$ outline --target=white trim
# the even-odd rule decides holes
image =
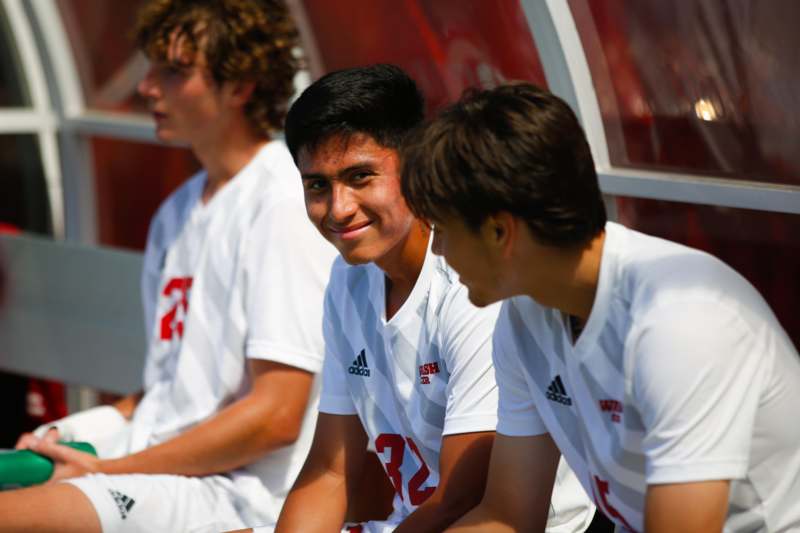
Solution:
[[[573,17],[566,0],[522,0],[521,3],[537,47],[548,84],[549,89],[569,103],[581,121],[591,148],[596,167],[600,169],[610,168],[609,157],[604,125],[589,67]]]
[[[701,204],[795,214],[800,214],[800,186],[766,183],[678,173],[655,172],[638,169],[613,168],[598,173],[601,189],[607,194],[664,200],[696,204]]]
[[[25,77],[26,87],[28,89],[33,108],[41,113],[50,110],[46,81],[42,65],[37,52],[37,46],[20,0],[1,0],[8,19],[12,34],[11,39],[15,42],[17,51]]]
[[[65,240],[91,245],[98,245],[98,237],[97,204],[95,191],[94,162],[90,140],[82,135],[66,134],[61,136],[59,145],[61,149],[63,166],[70,171],[64,173],[63,182],[64,198]]]
[[[54,130],[56,127],[56,117],[51,113],[35,111],[28,108],[4,108],[0,110],[0,134],[27,133],[38,133],[43,130]]]
[[[41,160],[47,188],[51,213],[53,235],[56,239],[63,240],[65,236],[64,194],[61,177],[60,160],[57,137],[54,131],[45,131],[38,134]]]
[[[60,100],[60,107],[66,117],[80,116],[84,108],[84,96],[73,55],[71,46],[65,30],[57,4],[54,0],[29,0],[31,6],[38,22],[46,48],[55,79],[57,96]]]
[[[159,143],[155,134],[155,125],[152,119],[146,115],[97,111],[87,111],[80,116],[68,118],[64,123],[65,130],[71,133],[90,136],[102,136],[142,142]]]
[[[4,110],[0,115],[0,132],[18,134],[26,132],[36,135],[39,159],[43,170],[53,235],[57,239],[64,239],[64,199],[61,181],[61,170],[56,135],[58,122],[50,101],[46,77],[35,37],[24,9],[20,0],[3,0],[3,6],[8,18],[23,70],[33,106],[33,110]]]

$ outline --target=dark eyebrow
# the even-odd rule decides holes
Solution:
[[[358,163],[342,169],[338,174],[339,177],[348,175],[358,171],[373,171],[374,169],[373,165],[368,163]],[[325,179],[330,178],[326,175],[321,173],[305,173],[300,175],[302,180]]]
[[[301,178],[303,181],[319,179],[324,179],[327,177],[326,176],[320,173],[308,173],[306,174],[301,174]]]

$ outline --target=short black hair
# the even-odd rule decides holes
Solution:
[[[555,95],[528,83],[517,82],[488,90],[469,90],[455,103],[408,138],[400,150],[403,197],[416,216],[434,222],[448,216],[458,216],[472,231],[477,231],[489,215],[505,211],[524,220],[538,240],[546,244],[560,246],[584,244],[603,231],[606,221],[606,212],[588,142],[576,116],[567,104]]]
[[[408,132],[420,124],[424,118],[424,99],[415,82],[401,68],[388,64],[376,65],[340,70],[327,74],[308,87],[291,107],[287,116],[285,128],[285,139],[295,161],[303,147],[312,151],[331,136],[338,135],[350,136],[357,133],[369,134],[379,145],[390,148],[398,148]]]

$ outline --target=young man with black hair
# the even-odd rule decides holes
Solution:
[[[800,529],[800,424],[794,423],[800,382],[800,358],[768,306],[750,284],[722,262],[707,254],[608,222],[588,144],[575,115],[562,100],[527,83],[470,93],[428,125],[402,149],[403,195],[414,213],[434,223],[434,248],[459,273],[473,303],[483,306],[505,299],[494,336],[494,357],[499,393],[499,417],[486,491],[482,503],[453,527],[453,531],[534,531],[543,528],[548,499],[539,489],[551,482],[562,453],[598,506],[621,530],[654,532],[793,531]]]
[[[404,531],[441,531],[477,503],[482,492],[496,423],[496,387],[491,363],[490,342],[498,306],[477,309],[467,301],[466,291],[442,259],[429,252],[429,227],[411,214],[401,196],[397,150],[406,135],[423,120],[423,99],[414,82],[396,66],[379,65],[330,73],[309,87],[294,104],[287,117],[286,139],[301,171],[308,215],[319,230],[342,254],[335,263],[326,296],[324,318],[326,351],[317,428],[309,457],[283,508],[277,527],[280,532],[338,531],[342,526],[349,496],[371,443],[396,491],[394,512],[387,521],[362,523],[346,530],[367,532]],[[584,531],[594,510],[568,469],[560,470],[549,524],[553,531]]]
[[[45,486],[0,494],[0,531],[118,532],[149,531],[218,531],[256,523],[274,523],[284,498],[303,462],[312,436],[315,409],[314,374],[320,370],[324,351],[321,327],[324,289],[336,251],[316,233],[303,212],[303,194],[298,172],[285,145],[270,138],[280,128],[294,88],[296,33],[283,2],[268,0],[153,0],[143,7],[136,37],[152,64],[138,91],[150,102],[160,140],[187,142],[205,168],[166,199],[151,223],[145,255],[142,289],[149,340],[144,393],[58,421],[45,435],[24,435],[19,444],[55,459],[54,482]],[[56,439],[89,440],[98,446],[99,459],[54,443]]]

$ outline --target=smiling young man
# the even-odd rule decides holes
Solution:
[[[494,357],[499,393],[499,421],[483,502],[459,522],[452,531],[528,531],[541,527],[547,503],[534,489],[551,481],[560,450],[600,509],[624,531],[671,532],[771,532],[800,530],[800,424],[794,423],[800,379],[800,358],[764,300],[741,276],[708,254],[608,223],[589,147],[576,117],[563,101],[541,89],[522,83],[469,94],[429,124],[403,150],[403,194],[414,213],[435,223],[434,247],[461,276],[473,303],[484,306],[505,298],[494,336]]]
[[[280,127],[294,86],[296,34],[284,4],[269,0],[153,0],[143,8],[137,33],[140,46],[153,64],[138,89],[151,105],[159,139],[187,143],[205,168],[166,199],[151,224],[144,261],[142,289],[149,340],[144,394],[59,421],[43,438],[27,434],[18,443],[56,459],[54,480],[63,482],[0,494],[0,531],[118,532],[139,531],[219,531],[256,523],[274,523],[283,500],[301,466],[311,440],[315,413],[313,377],[321,368],[324,351],[321,326],[324,289],[336,251],[314,229],[305,215],[299,174],[285,145],[269,138]],[[97,443],[100,459],[52,443],[59,437]]]
[[[499,307],[476,308],[468,302],[465,289],[441,259],[429,251],[429,227],[411,214],[401,196],[397,148],[409,132],[423,120],[423,100],[414,82],[396,66],[379,65],[330,73],[308,88],[287,114],[286,141],[302,173],[308,215],[321,233],[342,253],[334,265],[325,301],[324,328],[326,352],[318,423],[310,454],[284,506],[276,530],[282,532],[340,531],[349,499],[370,444],[378,454],[396,491],[394,512],[386,521],[362,523],[346,530],[368,532],[441,531],[477,503],[483,490],[496,420],[497,398],[491,358],[491,336]],[[594,511],[568,468],[560,471],[549,525],[556,531],[583,531]],[[554,485],[553,480],[541,490],[549,494]]]

